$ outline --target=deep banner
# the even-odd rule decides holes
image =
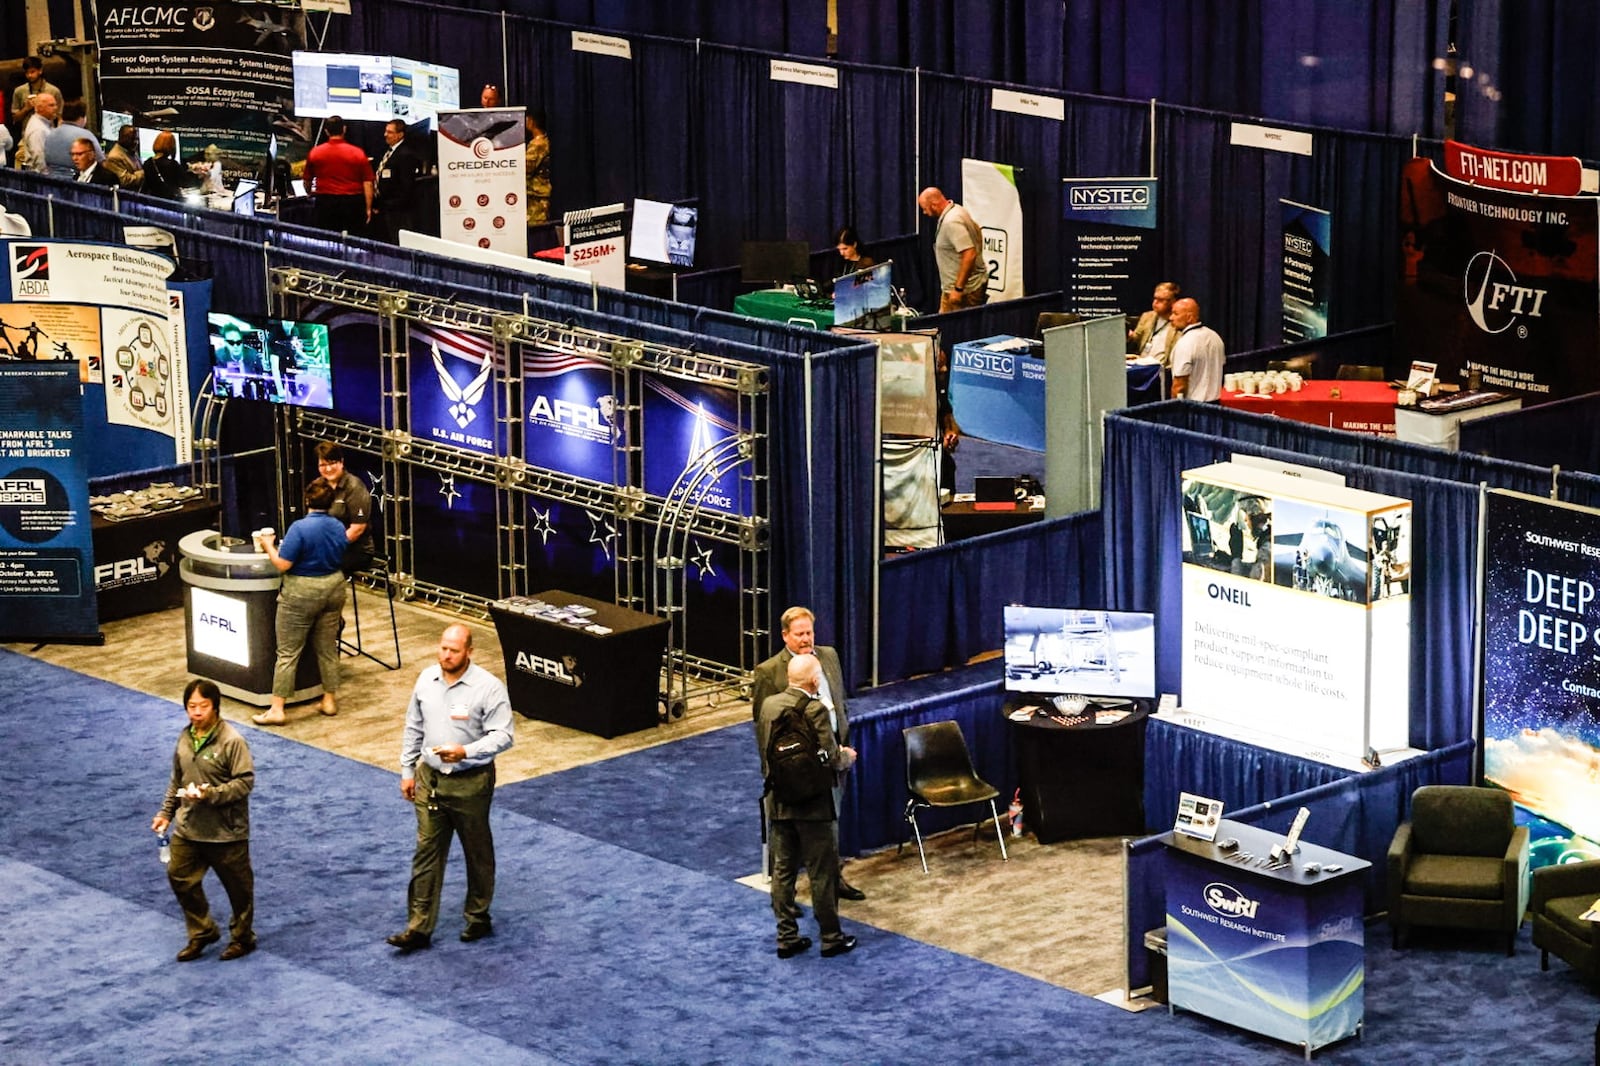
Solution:
[[[1160,266],[1156,241],[1158,184],[1155,178],[1064,178],[1063,245],[1066,252],[1068,308],[1088,317],[1115,315],[1146,306]]]
[[[1282,265],[1281,270],[1282,342],[1286,344],[1327,337],[1331,270],[1331,217],[1327,211],[1280,199],[1282,226]]]
[[[1484,636],[1483,746],[1485,780],[1506,789],[1520,806],[1550,823],[1535,827],[1535,866],[1600,855],[1600,692],[1600,512],[1504,491],[1490,491],[1485,498],[1483,626]]]
[[[292,51],[305,48],[305,17],[299,10],[273,3],[240,3],[229,0],[174,0],[137,4],[107,0],[95,0],[101,106],[108,113],[121,113],[135,127],[168,129],[177,134],[182,157],[187,161],[220,159],[230,184],[239,177],[255,177],[267,156],[269,138],[277,121],[293,113]]]
[[[0,364],[0,641],[53,641],[100,642],[93,562],[82,402],[78,367],[59,362]]]
[[[1600,389],[1600,267],[1596,267],[1600,249],[1600,205],[1595,198],[1536,195],[1484,188],[1449,179],[1425,159],[1414,159],[1404,167],[1401,208],[1402,273],[1396,308],[1398,350],[1408,359],[1436,362],[1441,382],[1455,383],[1477,370],[1484,386],[1518,392],[1535,401],[1558,399]]]

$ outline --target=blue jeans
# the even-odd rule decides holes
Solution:
[[[338,634],[347,592],[343,572],[318,577],[284,576],[279,595],[275,623],[277,654],[273,678],[272,695],[288,699],[295,693],[295,676],[301,655],[309,636],[317,660],[324,693],[335,694],[339,684],[339,661]]]

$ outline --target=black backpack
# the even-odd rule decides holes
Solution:
[[[799,805],[816,799],[832,790],[834,775],[816,731],[805,713],[805,704],[787,707],[773,723],[767,746],[767,789],[780,803]]]

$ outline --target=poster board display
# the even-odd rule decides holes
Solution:
[[[411,434],[421,439],[491,455],[505,448],[504,431],[496,416],[495,353],[493,342],[485,337],[416,321],[409,325]]]
[[[1600,701],[1600,511],[1498,490],[1487,493],[1484,501],[1483,651],[1483,774],[1486,781],[1507,790],[1519,806],[1551,823],[1535,835],[1534,866],[1558,861],[1570,847],[1593,853],[1600,844]]]
[[[467,110],[444,110],[439,113],[438,159],[441,239],[520,257],[527,256],[524,108],[480,108]]]
[[[527,408],[524,431],[525,459],[530,465],[606,484],[626,483],[626,469],[621,460],[629,436],[615,392],[618,386],[608,362],[567,352],[527,348],[521,357],[524,376],[523,400]]]
[[[738,436],[738,394],[734,390],[700,382],[649,375],[644,379],[643,410],[643,486],[646,492],[674,502],[686,496],[700,507],[726,514],[747,516],[753,513],[749,480],[741,475],[749,466],[740,461],[733,439]]]
[[[1230,462],[1185,471],[1182,478],[1183,712],[1251,734],[1252,742],[1325,761],[1356,762],[1371,749],[1388,752],[1407,748],[1409,727],[1411,504],[1404,499],[1289,477]]]

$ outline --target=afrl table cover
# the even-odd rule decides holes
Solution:
[[[554,589],[529,598],[494,603],[489,606],[504,654],[508,693],[513,709],[523,715],[610,738],[657,725],[660,675],[668,624],[665,619]],[[610,631],[604,633],[529,613],[531,600],[556,608],[581,608],[591,611],[581,622]]]
[[[1304,381],[1301,390],[1271,395],[1249,394],[1223,390],[1220,401],[1224,407],[1261,414],[1268,414],[1316,425],[1379,436],[1395,436],[1395,391],[1386,382],[1317,379]]]
[[[1312,1050],[1358,1033],[1364,1019],[1364,977],[1363,874],[1369,862],[1305,842],[1283,867],[1269,870],[1262,865],[1283,836],[1223,819],[1215,843],[1171,833],[1161,839],[1170,849],[1166,886],[1169,1004]],[[1227,851],[1218,845],[1231,838],[1238,844]]]
[[[184,602],[184,588],[179,576],[180,542],[187,534],[216,527],[220,506],[205,499],[192,499],[173,509],[113,522],[97,512],[91,519],[99,617],[102,622],[178,607]]]
[[[1042,343],[1005,336],[995,336],[953,346],[949,382],[949,401],[964,434],[1037,451],[1045,449],[1045,366]]]

